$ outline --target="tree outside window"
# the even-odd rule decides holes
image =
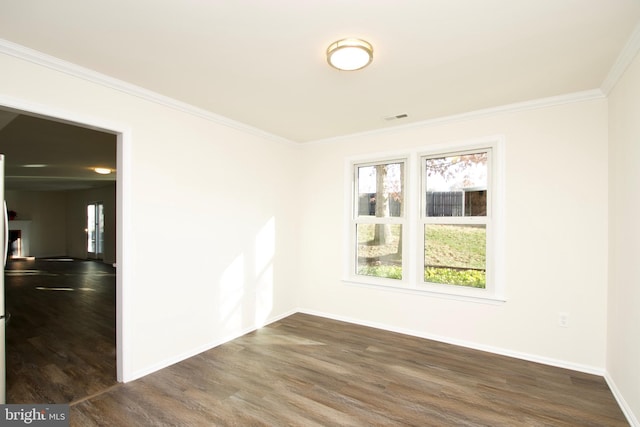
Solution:
[[[390,162],[386,163],[360,165],[356,166],[356,174],[357,206],[355,219],[356,225],[357,258],[355,274],[394,279],[402,279],[402,259],[404,208],[403,198],[404,180],[404,162]]]

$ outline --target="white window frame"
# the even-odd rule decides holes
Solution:
[[[441,144],[409,150],[348,158],[345,163],[345,201],[346,213],[344,247],[345,259],[343,277],[344,283],[361,286],[383,286],[389,289],[412,293],[425,294],[432,296],[479,302],[498,303],[506,300],[504,274],[506,268],[504,250],[505,230],[505,159],[504,136],[492,136],[471,141]],[[404,217],[389,217],[391,223],[401,223],[403,231],[403,274],[401,280],[374,277],[356,274],[357,256],[356,224],[365,222],[364,218],[357,218],[357,180],[355,176],[358,166],[405,161],[405,179],[403,191]],[[443,220],[436,217],[426,218],[424,211],[426,193],[423,189],[423,160],[425,156],[432,157],[462,152],[477,152],[489,149],[487,196],[487,217],[447,217]],[[435,223],[439,221],[450,223],[459,221],[463,223],[487,223],[486,285],[484,289],[453,285],[446,285],[424,282],[424,223]],[[372,218],[373,222],[380,222],[380,218]]]
[[[348,232],[349,240],[353,242],[349,252],[350,262],[346,263],[348,269],[345,275],[350,281],[357,282],[362,281],[369,284],[395,286],[399,284],[406,286],[409,282],[409,277],[410,266],[406,260],[411,257],[407,254],[408,247],[407,243],[408,237],[408,211],[405,203],[402,209],[403,215],[398,217],[391,217],[359,216],[358,209],[358,202],[359,198],[357,173],[359,167],[375,166],[383,164],[400,163],[404,164],[404,181],[402,185],[403,198],[406,200],[407,189],[406,185],[409,166],[408,156],[396,156],[373,159],[369,159],[365,161],[353,161],[349,163],[350,183],[349,202],[350,210]],[[402,279],[395,279],[362,275],[357,275],[357,225],[362,224],[381,224],[379,223],[393,225],[397,224],[402,226],[402,240],[403,244],[402,251]]]

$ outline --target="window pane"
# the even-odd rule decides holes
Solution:
[[[104,207],[103,203],[96,204],[97,210],[97,216],[96,220],[97,228],[97,239],[96,237],[97,242],[96,247],[97,245],[96,253],[102,255],[104,252],[103,245],[104,247]]]
[[[403,216],[403,197],[404,163],[387,163],[383,164],[357,167],[357,180],[358,202],[357,211],[359,216],[394,217],[399,217]]]
[[[96,250],[96,235],[95,222],[96,224],[95,217],[96,219],[95,205],[91,204],[87,206],[87,252],[94,253]]]
[[[425,213],[426,217],[451,216],[487,216],[487,152],[459,155],[453,155],[442,157],[425,159],[425,182],[426,194]]]
[[[357,274],[371,276],[398,279],[402,279],[402,225],[396,224],[358,224],[356,229],[357,235]]]
[[[426,224],[424,233],[425,245],[425,264],[424,278],[426,282],[485,288],[486,284],[486,225],[458,225]]]

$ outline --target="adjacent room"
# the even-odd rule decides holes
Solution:
[[[115,330],[115,218],[116,180],[115,173],[105,173],[116,169],[116,135],[19,112],[0,110],[0,151],[4,156],[4,194],[8,212],[9,249],[5,266],[5,311],[10,314],[10,326],[6,330],[7,402],[70,402],[116,383]]]
[[[111,354],[112,382],[100,380],[64,403],[71,403],[72,425],[121,425],[136,420],[145,425],[640,425],[640,340],[634,326],[640,324],[638,193],[640,82],[640,4],[636,0],[588,1],[330,1],[326,2],[79,1],[6,0],[0,6],[0,110],[20,116],[0,121],[6,130],[23,122],[32,131],[38,118],[108,136],[114,174],[105,188],[26,192],[5,190],[8,208],[30,220],[28,257],[76,259],[99,267],[96,276],[110,276],[116,293],[80,292],[112,299],[113,317],[105,317],[115,347],[96,346]],[[111,222],[102,257],[87,248],[86,204],[103,201]],[[57,176],[52,168],[24,168],[24,164],[45,164],[34,147],[16,165],[24,181]],[[80,374],[72,368],[48,367],[49,382]],[[71,167],[99,166],[72,162],[75,149],[65,153]],[[81,205],[82,219],[64,216]],[[92,153],[96,147],[85,137],[80,145]],[[359,62],[338,63],[351,51]]]

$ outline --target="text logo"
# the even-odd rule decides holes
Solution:
[[[27,426],[50,427],[69,427],[69,405],[65,404],[6,404],[0,406],[0,425],[5,426]]]

